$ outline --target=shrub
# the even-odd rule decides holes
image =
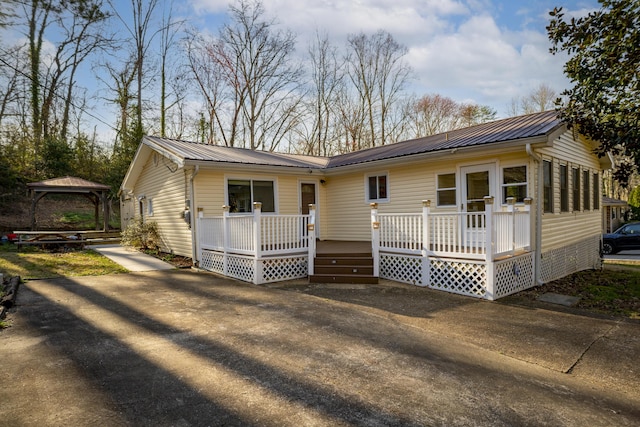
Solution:
[[[152,221],[146,222],[145,223],[141,217],[136,217],[125,229],[121,234],[122,238],[121,243],[124,245],[147,251],[151,250],[156,252],[159,248],[160,239],[157,222]]]

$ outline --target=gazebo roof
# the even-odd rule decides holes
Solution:
[[[59,192],[82,193],[87,193],[97,191],[103,191],[111,189],[108,185],[97,183],[76,177],[65,176],[67,177],[54,178],[38,182],[28,183],[27,187],[31,190],[38,192]]]

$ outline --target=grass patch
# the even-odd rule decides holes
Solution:
[[[76,250],[65,252],[51,252],[32,247],[21,248],[18,253],[16,245],[0,245],[0,271],[8,277],[19,276],[23,279],[39,279],[66,276],[86,276],[125,273],[126,269],[94,251],[90,250]]]
[[[73,226],[74,229],[79,229],[79,230],[95,228],[95,218],[94,214],[90,213],[76,212],[62,212],[59,218],[59,222],[67,226]]]
[[[577,307],[616,316],[640,319],[640,269],[627,267],[623,268],[607,268],[600,270],[591,270],[579,272],[558,280],[549,283],[536,290],[537,294],[548,292],[580,297]]]

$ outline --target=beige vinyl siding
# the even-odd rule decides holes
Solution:
[[[191,257],[191,234],[188,224],[182,219],[185,206],[185,188],[186,178],[184,169],[178,167],[173,163],[159,154],[153,153],[145,164],[134,189],[136,216],[140,215],[137,198],[144,195],[144,220],[157,222],[161,240],[161,250],[179,255]],[[153,204],[153,215],[149,216],[147,212],[147,204],[150,199]]]
[[[553,146],[540,149],[537,151],[544,159],[553,161],[554,196],[553,201],[554,213],[543,213],[542,218],[542,251],[569,245],[601,233],[601,211],[593,209],[593,172],[600,172],[600,163],[590,144],[583,139],[574,140],[572,131],[568,130],[553,142]],[[569,183],[569,206],[570,212],[560,212],[560,164],[568,165]],[[573,211],[572,168],[579,168],[581,188],[580,195],[581,211]],[[582,196],[584,192],[583,173],[586,169],[590,174],[590,192],[591,201],[589,210],[584,210]]]

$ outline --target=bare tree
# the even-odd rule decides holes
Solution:
[[[175,73],[181,67],[174,66],[170,68],[174,73],[167,72],[167,65],[170,58],[169,56],[172,49],[176,44],[176,36],[184,21],[173,21],[173,2],[170,2],[169,8],[163,15],[160,33],[160,48],[161,64],[160,77],[161,81],[160,96],[160,133],[162,137],[166,137],[167,115],[170,109],[180,104],[186,95],[186,91],[184,87],[182,76]],[[172,89],[173,100],[168,103],[169,95],[166,89]]]
[[[140,128],[138,133],[142,134],[143,122],[143,89],[145,85],[145,61],[152,41],[157,32],[151,33],[152,29],[151,25],[155,10],[158,4],[158,0],[131,0],[130,16],[122,14],[115,5],[113,0],[108,0],[115,14],[128,31],[134,46],[135,58],[135,65],[137,86],[136,95],[137,102],[136,109],[136,123]]]
[[[331,142],[337,137],[336,130],[338,114],[335,107],[338,100],[339,92],[343,87],[343,70],[338,60],[337,48],[331,45],[326,34],[322,35],[316,31],[316,36],[308,50],[310,62],[311,83],[312,87],[309,106],[313,124],[306,140],[305,154],[326,156],[332,153]]]
[[[547,84],[542,83],[527,95],[520,97],[513,98],[507,107],[507,111],[510,116],[516,116],[522,114],[529,114],[537,112],[541,112],[553,109],[558,95],[556,91]]]
[[[299,120],[301,99],[299,82],[304,70],[291,59],[295,48],[295,38],[292,32],[277,30],[275,21],[263,19],[264,11],[261,3],[241,0],[230,7],[231,22],[222,26],[218,38],[199,43],[193,43],[192,47],[199,48],[199,53],[190,55],[190,67],[207,102],[211,117],[210,126],[215,127],[214,133],[219,133],[226,146],[242,145],[254,150],[275,150]],[[205,76],[197,75],[197,70],[207,71]]]
[[[416,138],[435,134],[448,131],[456,128],[460,120],[460,105],[452,99],[438,94],[428,94],[412,102],[408,112],[408,119],[413,133],[412,137]]]
[[[366,136],[370,141],[369,146],[383,145],[392,141],[390,137],[393,126],[394,108],[400,105],[399,101],[402,90],[410,78],[412,69],[401,59],[408,53],[406,47],[396,42],[392,35],[387,32],[380,30],[371,36],[367,36],[363,33],[349,36],[348,41],[348,47],[349,51],[347,55],[348,73],[357,92],[364,114],[368,131]]]

